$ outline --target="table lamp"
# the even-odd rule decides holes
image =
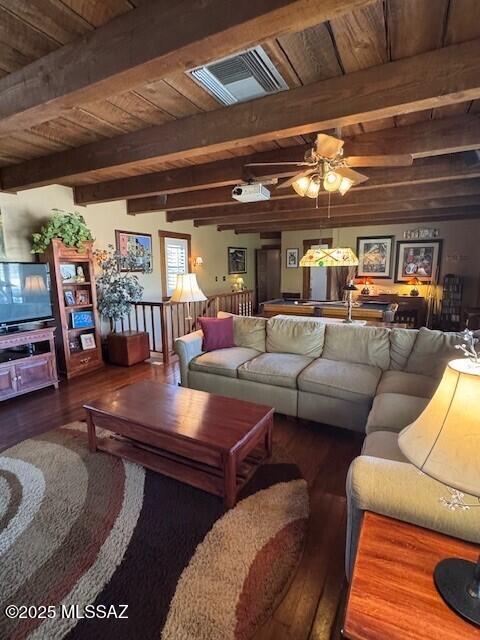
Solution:
[[[372,278],[368,277],[363,277],[365,278],[361,278],[358,280],[358,284],[364,285],[362,291],[361,289],[361,294],[364,295],[370,295],[370,289],[369,287],[374,284],[374,282]]]
[[[175,290],[174,290],[170,299],[170,302],[179,303],[186,303],[187,307],[187,315],[184,320],[192,320],[190,313],[190,303],[208,300],[205,295],[197,283],[196,274],[192,273],[188,273],[186,274],[178,274],[177,277]]]
[[[424,473],[448,486],[452,491],[452,500],[441,498],[443,504],[453,510],[480,507],[480,503],[469,505],[464,502],[463,492],[480,498],[480,413],[478,405],[480,394],[480,360],[473,353],[471,359],[454,360],[448,364],[440,384],[432,399],[421,415],[401,432],[398,439],[399,447],[408,460]],[[480,625],[480,556],[477,564],[460,558],[443,559],[435,568],[434,579],[438,591],[451,608],[474,624]]]
[[[414,297],[419,296],[419,292],[418,285],[422,284],[421,280],[420,280],[415,276],[411,278],[407,281],[408,286],[409,285],[413,287],[410,291],[410,296]]]

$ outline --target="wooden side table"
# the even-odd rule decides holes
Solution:
[[[131,366],[150,358],[149,336],[147,332],[127,331],[109,334],[107,339],[108,349],[108,358],[110,363],[125,366]]]
[[[344,637],[350,640],[480,640],[480,629],[464,620],[452,611],[437,592],[433,579],[433,571],[439,560],[449,557],[458,557],[476,561],[480,547],[436,532],[372,513],[367,512],[364,517],[356,560],[349,592],[344,627]],[[464,513],[457,517],[465,517]]]

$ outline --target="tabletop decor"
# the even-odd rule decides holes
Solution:
[[[42,226],[40,232],[32,234],[32,253],[43,254],[53,238],[60,239],[68,247],[75,247],[81,250],[84,246],[85,242],[92,241],[93,237],[85,222],[83,216],[76,212],[67,212],[56,209],[52,209],[53,214],[46,225]]]
[[[367,236],[365,237],[357,237],[357,253],[359,262],[357,272],[357,277],[366,277],[382,279],[387,279],[392,277],[392,266],[393,246],[394,236]]]

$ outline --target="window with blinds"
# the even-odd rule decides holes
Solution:
[[[188,243],[186,239],[165,237],[165,260],[167,292],[167,296],[171,296],[175,288],[176,284],[177,275],[188,273]]]

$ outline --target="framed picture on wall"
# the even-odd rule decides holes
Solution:
[[[299,249],[297,248],[287,248],[286,251],[286,267],[289,268],[298,268],[299,254]]]
[[[247,248],[233,247],[228,247],[228,274],[242,274],[247,272]]]
[[[357,254],[359,261],[357,272],[357,277],[367,277],[383,279],[392,278],[392,264],[394,236],[369,236],[367,237],[357,237]]]
[[[411,278],[416,277],[421,281],[427,283],[432,281],[438,281],[442,242],[441,240],[434,240],[430,241],[418,240],[414,241],[410,240],[397,242],[397,248],[395,282],[408,282]]]
[[[121,271],[139,271],[152,272],[152,236],[149,234],[144,234],[126,231],[115,230],[116,244],[116,249],[120,257],[120,267]],[[129,257],[133,259],[133,267],[129,263]]]

